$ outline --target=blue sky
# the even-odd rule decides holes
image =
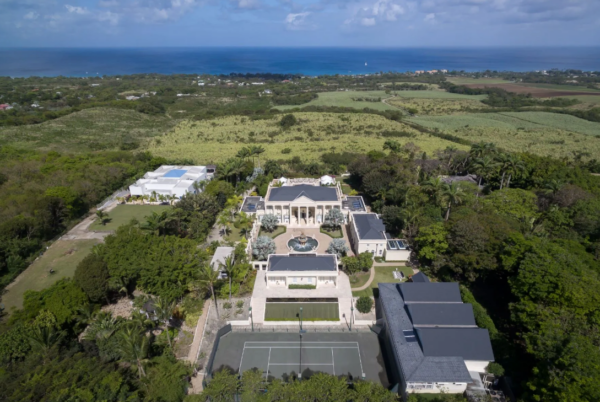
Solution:
[[[440,47],[499,46],[595,46],[600,45],[600,0],[318,0],[0,0],[0,47],[92,47],[177,46],[308,46],[407,47],[430,46]]]

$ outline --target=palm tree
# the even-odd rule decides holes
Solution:
[[[206,186],[207,182],[207,180],[203,180],[201,181],[195,181],[192,185],[195,191],[198,193],[202,192]]]
[[[202,286],[210,291],[214,299],[216,312],[218,318],[220,318],[218,308],[217,302],[216,295],[214,291],[214,284],[218,281],[219,273],[213,269],[210,265],[201,265],[199,273],[199,278],[198,280]]]
[[[443,194],[448,203],[446,215],[445,220],[447,221],[449,218],[451,206],[454,204],[457,205],[462,202],[462,197],[464,193],[459,183],[454,182],[450,185],[445,185],[443,192]]]
[[[35,329],[29,337],[29,341],[33,350],[45,357],[54,346],[58,345],[65,335],[63,331],[57,331],[54,327],[40,326]]]
[[[498,154],[496,157],[497,162],[499,167],[502,172],[501,183],[500,188],[501,190],[504,186],[504,182],[508,167],[510,164],[510,159],[509,155],[505,154]]]
[[[167,211],[160,212],[160,214],[154,211],[153,210],[152,214],[146,217],[146,221],[139,227],[144,231],[154,233],[155,235],[159,235],[161,229],[163,228],[164,224],[168,217]]]
[[[99,222],[104,226],[107,225],[105,224],[111,220],[108,218],[108,214],[101,210],[97,210],[99,211],[96,211],[96,216]]]
[[[234,263],[234,259],[233,255],[230,255],[224,258],[224,264],[220,262],[220,266],[225,273],[227,274],[229,281],[229,300],[231,300],[232,279],[235,274],[237,271],[237,267]]]
[[[73,318],[76,323],[81,327],[79,328],[84,328],[91,323],[96,315],[95,304],[87,304],[77,309],[77,312]]]
[[[218,218],[217,220],[218,224],[222,226],[222,229],[225,236],[226,236],[229,229],[228,225],[230,220],[229,221],[229,217],[226,214],[222,213]]]
[[[478,159],[487,156],[495,154],[497,151],[496,144],[489,142],[487,143],[481,142],[476,144],[473,144],[469,153],[469,157],[472,159]]]
[[[264,153],[265,152],[265,148],[261,146],[253,146],[252,145],[251,150],[252,155],[257,155],[258,165],[259,168],[260,166],[260,154]]]
[[[442,193],[443,193],[445,183],[438,177],[432,177],[426,181],[421,184],[425,192],[431,196],[434,200],[435,204],[439,206]]]
[[[142,198],[142,204],[144,204],[146,203],[144,202],[149,200],[149,196],[148,195],[144,195],[140,198]]]
[[[506,162],[506,171],[508,172],[508,176],[506,186],[508,189],[510,186],[511,177],[520,173],[525,169],[525,165],[521,159],[517,155],[510,154]]]
[[[167,301],[165,298],[159,297],[154,300],[154,305],[155,313],[159,321],[165,324],[166,328],[167,337],[170,347],[172,347],[172,343],[170,339],[169,329],[170,325],[170,321],[173,311],[175,308],[175,303]]]
[[[96,315],[94,320],[91,324],[89,329],[85,337],[87,339],[107,339],[111,337],[114,332],[118,329],[118,322],[116,317],[113,317],[111,313],[107,312],[101,312]]]
[[[417,223],[418,219],[422,214],[420,209],[416,205],[412,204],[402,209],[401,213],[401,217],[404,223],[408,237],[411,239],[415,236],[417,227]]]
[[[492,171],[499,166],[497,162],[491,157],[486,155],[486,156],[479,158],[475,159],[472,164],[475,169],[475,171],[479,177],[479,181],[478,185],[481,186],[482,180],[487,178]]]
[[[547,194],[551,194],[554,195],[561,189],[564,184],[561,180],[556,179],[552,179],[544,185],[545,191]]]
[[[126,361],[137,366],[138,374],[139,379],[147,375],[146,374],[143,366],[147,362],[149,346],[149,339],[140,330],[140,328],[134,325],[128,325],[123,330],[118,333],[119,341],[117,350],[121,356],[122,360]]]
[[[252,156],[250,149],[246,148],[248,147],[243,147],[237,152],[236,157],[241,158],[239,159],[245,160]]]

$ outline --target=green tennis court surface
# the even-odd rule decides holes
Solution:
[[[266,303],[265,316],[265,320],[270,321],[294,321],[299,320],[300,307],[303,307],[302,316],[303,320],[324,320],[339,321],[339,307],[338,303],[318,303],[314,302],[304,303],[272,303]]]
[[[304,333],[301,339],[298,332],[230,332],[221,338],[212,366],[209,370],[211,374],[225,368],[242,373],[251,369],[257,369],[268,379],[281,379],[286,380],[291,377],[297,377],[300,372],[302,378],[308,378],[313,374],[318,372],[347,377],[351,380],[363,378],[381,383],[388,387],[386,371],[377,337],[373,332],[354,333],[312,332]]]

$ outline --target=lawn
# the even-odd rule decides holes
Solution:
[[[241,231],[241,229],[236,228],[233,223],[229,222],[227,226],[228,228],[228,235],[224,237],[227,241],[232,242],[240,242],[244,236],[243,235]]]
[[[347,107],[359,109],[369,108],[376,110],[394,110],[396,109],[382,102],[361,101],[355,100],[360,98],[381,99],[389,98],[391,96],[383,91],[337,91],[335,92],[328,92],[318,93],[318,98],[301,105],[289,105],[275,106],[276,109],[283,110],[287,110],[296,108],[300,108],[308,106],[326,106]]]
[[[374,266],[375,271],[375,275],[374,279],[371,283],[370,287],[364,290],[360,291],[353,291],[352,293],[354,297],[367,296],[373,296],[373,289],[378,287],[378,283],[399,283],[399,281],[393,277],[393,273],[395,270],[402,271],[406,278],[414,273],[413,272],[412,268],[403,266],[394,266],[390,267],[386,266]],[[355,288],[361,286],[360,284],[351,284]],[[368,273],[367,278],[368,280]]]
[[[420,99],[434,99],[457,100],[466,100],[479,101],[485,99],[488,95],[468,95],[452,93],[439,90],[432,90],[430,91],[395,91],[394,93],[397,97],[401,98]],[[391,103],[391,99],[386,102]]]
[[[104,149],[118,149],[123,142],[141,142],[145,139],[163,134],[178,123],[178,121],[167,117],[151,116],[130,110],[107,108],[102,107],[83,110],[60,118],[39,124],[14,127],[0,127],[0,145],[9,144],[25,149],[54,150],[60,152],[86,152]]]
[[[402,131],[413,133],[415,137],[393,138],[403,145],[411,141],[428,154],[432,154],[439,149],[444,149],[449,146],[456,146],[460,149],[467,149],[467,147],[422,133],[403,123],[389,120],[381,116],[371,114],[321,113],[302,113],[293,113],[299,123],[288,130],[282,130],[279,124],[282,116],[275,116],[270,119],[251,120],[242,116],[231,116],[199,121],[184,121],[164,136],[150,140],[144,148],[156,156],[160,156],[170,159],[188,159],[198,164],[217,163],[235,156],[241,148],[256,145],[264,146],[265,152],[260,159],[291,159],[298,156],[304,161],[318,161],[324,152],[344,152],[365,153],[371,150],[381,150],[387,138],[380,135],[385,131]],[[290,153],[282,154],[282,150],[290,148]]]
[[[558,158],[566,157],[572,159],[574,151],[587,152],[592,155],[600,155],[600,123],[592,122],[568,115],[555,113],[541,112],[507,112],[505,113],[486,113],[443,116],[422,116],[409,118],[408,120],[419,125],[474,142],[492,142],[503,149],[514,152],[529,152],[540,155]]]
[[[287,228],[286,226],[282,225],[276,228],[273,232],[269,232],[262,229],[262,226],[259,231],[259,236],[265,236],[269,237],[273,239],[286,232]]]
[[[57,281],[66,277],[72,277],[77,266],[82,259],[87,256],[94,245],[99,244],[99,240],[58,240],[39,258],[32,263],[15,281],[7,286],[7,291],[2,297],[2,302],[8,312],[12,308],[21,308],[22,306],[24,293],[29,290],[39,291],[50,286]],[[49,274],[50,269],[54,269],[55,273]]]
[[[343,233],[341,229],[329,230],[328,229],[326,226],[321,226],[320,228],[320,232],[329,236],[333,238],[343,238]]]
[[[462,114],[471,113],[483,109],[487,109],[491,107],[481,102],[478,98],[474,97],[465,99],[450,99],[440,98],[436,99],[430,98],[414,98],[396,97],[386,101],[390,104],[397,107],[405,109],[417,109],[417,115],[435,115]]]
[[[172,206],[164,205],[119,205],[112,210],[108,212],[108,216],[111,220],[106,225],[102,225],[97,219],[90,225],[89,230],[94,231],[113,231],[122,225],[129,223],[134,218],[143,223],[145,217],[150,215],[154,212],[159,213],[169,210]]]
[[[268,321],[299,321],[299,316],[300,307],[303,308],[302,316],[303,320],[310,321],[339,321],[339,308],[338,303],[312,303],[266,303],[265,320]]]

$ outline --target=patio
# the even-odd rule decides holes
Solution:
[[[293,238],[299,236],[303,233],[307,236],[318,241],[317,249],[311,252],[321,254],[325,254],[326,250],[333,239],[329,236],[320,232],[320,228],[286,228],[288,230],[274,239],[276,246],[276,254],[287,254],[291,252],[288,246],[288,241]],[[345,226],[342,226],[343,237],[348,247],[350,248],[350,244]],[[348,250],[348,256],[354,256],[352,250]]]

